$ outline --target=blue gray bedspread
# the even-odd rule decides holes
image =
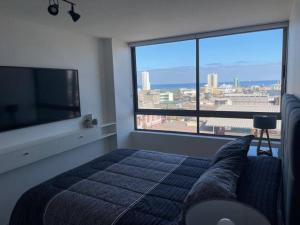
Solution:
[[[203,172],[208,169],[210,164],[209,160],[178,155],[139,150],[120,149],[112,152],[91,162],[56,177],[26,192],[19,200],[11,216],[10,225],[176,225],[182,211],[182,204],[186,195]],[[239,182],[238,200],[256,208],[270,220],[272,224],[277,224],[277,201],[280,179],[280,161],[270,157],[254,157],[249,159],[247,167]]]

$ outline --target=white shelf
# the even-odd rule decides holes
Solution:
[[[115,132],[111,133],[105,134],[101,136],[101,139],[104,139],[108,137],[114,136],[118,133]]]
[[[106,123],[99,126],[100,127],[102,128],[112,126],[117,124],[114,122],[111,123]]]
[[[83,129],[77,131],[65,133],[60,135],[55,136],[34,141],[26,143],[8,147],[0,149],[0,174],[4,173],[17,168],[30,164],[49,157],[77,148],[84,145],[110,137],[116,135],[115,132],[104,134],[102,134],[102,130],[99,126],[95,128]]]

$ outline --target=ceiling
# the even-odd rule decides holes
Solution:
[[[266,23],[287,20],[289,16],[292,0],[73,0],[79,5],[75,8],[82,16],[79,22],[73,23],[67,12],[70,7],[66,4],[61,3],[62,8],[60,14],[55,17],[48,14],[47,10],[48,4],[48,0],[1,0],[0,5],[0,14],[10,15],[9,16],[42,24],[59,27],[66,29],[88,34],[99,37],[111,37],[126,41],[133,41],[144,40],[207,31],[250,25]]]

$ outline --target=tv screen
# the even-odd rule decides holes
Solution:
[[[78,71],[74,70],[37,68],[5,67],[0,67],[0,131],[5,131],[29,126],[47,123],[79,117],[81,116],[79,90]]]

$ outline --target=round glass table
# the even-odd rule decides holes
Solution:
[[[185,219],[186,221],[186,225],[247,225],[270,225],[267,219],[258,211],[251,207],[235,201],[215,200],[209,201],[199,203],[193,206],[187,211]]]

